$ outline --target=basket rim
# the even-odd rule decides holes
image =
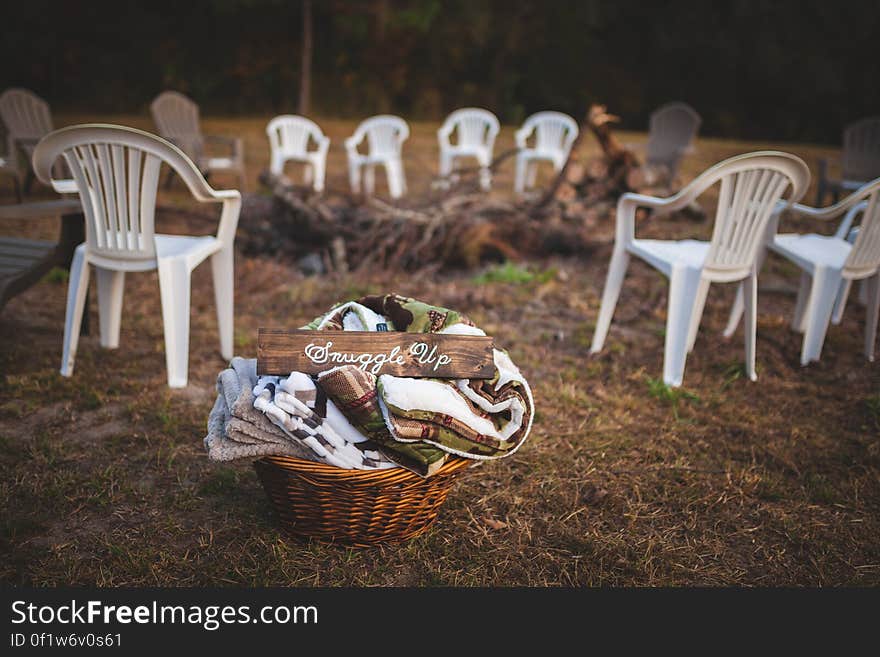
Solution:
[[[313,461],[285,455],[271,455],[257,459],[254,463],[263,463],[273,465],[285,470],[306,473],[340,481],[349,480],[356,480],[360,483],[393,483],[411,480],[420,480],[429,481],[441,475],[449,475],[480,462],[456,456],[452,456],[434,473],[429,477],[424,477],[403,467],[371,470],[347,469],[326,463]]]

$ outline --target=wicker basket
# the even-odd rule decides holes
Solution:
[[[254,461],[254,467],[278,515],[283,528],[297,536],[356,546],[366,546],[378,543],[403,541],[423,533],[437,517],[440,507],[446,499],[457,474],[473,462],[466,459],[453,457],[429,478],[423,478],[403,468],[369,471],[344,469],[325,464],[289,457],[273,456]]]

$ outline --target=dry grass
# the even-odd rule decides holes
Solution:
[[[181,392],[166,388],[157,278],[153,273],[128,276],[120,350],[100,350],[96,332],[81,341],[74,378],[58,377],[65,294],[64,281],[48,279],[9,303],[0,316],[0,506],[0,580],[6,584],[191,585],[224,584],[264,585],[872,585],[880,582],[880,370],[861,356],[864,308],[852,303],[841,326],[830,329],[821,363],[803,369],[798,363],[800,338],[788,329],[795,272],[776,258],[769,261],[759,302],[758,383],[743,378],[741,334],[728,344],[719,337],[733,289],[713,289],[682,391],[671,391],[659,383],[667,284],[649,268],[633,263],[604,354],[587,356],[610,250],[611,225],[601,226],[594,257],[585,262],[559,259],[528,263],[539,276],[481,276],[472,271],[424,278],[377,272],[366,278],[304,278],[287,262],[237,259],[236,353],[252,357],[259,325],[299,325],[339,299],[389,289],[465,311],[508,348],[533,383],[538,408],[533,436],[514,457],[472,470],[457,484],[432,532],[404,545],[358,550],[298,542],[279,533],[255,475],[247,464],[219,465],[208,462],[200,445],[217,371],[224,365],[218,354],[209,267],[194,274],[190,386]],[[238,121],[205,121],[207,129],[246,136],[252,189],[267,159],[263,118]],[[434,125],[419,124],[407,149],[411,187],[424,190],[435,165]],[[207,232],[213,226],[172,208],[192,206],[179,187],[163,198],[162,229]],[[703,139],[685,174],[756,145]],[[353,124],[327,121],[332,146],[329,185],[345,185],[341,142]],[[666,219],[642,227],[653,235],[708,235],[708,225]],[[5,223],[0,230],[52,235],[53,222]],[[813,166],[822,149],[788,145]],[[494,193],[506,194],[511,182],[507,166]],[[509,126],[502,133],[499,150],[513,143]],[[149,127],[148,121],[109,119]],[[92,293],[93,327],[98,314]]]

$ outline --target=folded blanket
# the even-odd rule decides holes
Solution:
[[[452,454],[479,460],[497,458],[514,453],[523,443],[531,428],[533,401],[529,385],[504,352],[497,349],[493,352],[497,375],[491,380],[457,380],[415,379],[381,375],[378,380],[379,395],[385,410],[385,420],[394,439],[405,442],[420,441],[430,443]]]
[[[319,459],[330,464],[347,469],[378,469],[390,467],[394,465],[382,456],[373,445],[363,439],[353,443],[342,438],[329,421],[317,414],[307,403],[281,389],[281,382],[275,377],[261,377],[254,389],[255,399],[254,406],[265,413],[289,438],[297,440],[312,450]]]
[[[256,361],[234,357],[231,368],[221,371],[217,381],[218,396],[208,418],[208,434],[203,441],[211,460],[226,461],[242,458],[255,458],[271,455],[286,455],[301,458],[314,458],[311,450],[293,442],[261,412],[254,408],[253,386],[256,381]]]
[[[421,444],[406,444],[394,440],[385,421],[383,411],[379,402],[375,376],[352,365],[348,365],[331,370],[320,375],[318,379],[319,385],[342,414],[357,428],[377,443],[381,452],[389,459],[402,466],[426,477],[431,475],[447,461],[447,455],[444,451]]]
[[[208,433],[204,441],[210,459],[220,461],[276,455],[282,455],[322,462],[346,468],[370,469],[395,467],[394,463],[385,458],[362,436],[357,437],[358,447],[334,433],[330,426],[322,426],[322,419],[292,394],[285,402],[289,405],[302,404],[298,407],[301,417],[293,417],[270,401],[267,385],[274,385],[271,377],[257,378],[255,359],[234,358],[229,369],[223,370],[217,378],[218,396],[208,420]],[[316,398],[316,388],[311,384],[311,400]],[[337,412],[338,417],[353,431],[349,423]],[[308,390],[296,392],[308,398]],[[254,395],[255,386],[260,396]]]

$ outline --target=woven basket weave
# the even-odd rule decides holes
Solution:
[[[330,465],[290,457],[273,456],[254,461],[254,467],[278,515],[283,528],[296,536],[355,546],[366,546],[378,543],[403,541],[423,533],[437,517],[440,507],[446,499],[457,474],[473,462],[467,459],[453,457],[429,478],[423,478],[403,468],[370,471],[345,469]]]

